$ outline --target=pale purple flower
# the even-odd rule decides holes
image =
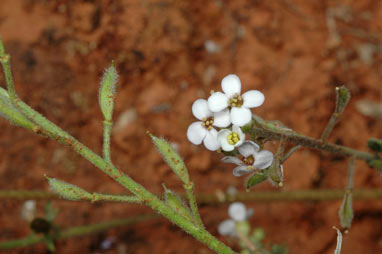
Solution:
[[[220,145],[217,138],[218,136],[218,131],[212,126],[221,127],[228,127],[231,123],[229,112],[229,110],[227,109],[220,112],[216,112],[214,113],[209,110],[207,101],[203,99],[198,99],[193,103],[192,108],[192,113],[199,121],[192,123],[188,128],[187,133],[187,137],[190,142],[196,145],[203,143],[208,150],[214,151],[220,148]]]
[[[258,169],[264,169],[269,167],[273,162],[273,153],[267,150],[263,150],[259,151],[260,147],[254,141],[246,141],[240,146],[238,148],[239,153],[243,156],[240,160],[238,157],[231,156],[227,156],[221,159],[224,162],[229,163],[233,163],[237,165],[233,171],[234,176],[241,176],[247,173],[253,172],[253,170]]]
[[[220,92],[216,92],[211,95],[208,99],[208,105],[209,109],[213,112],[219,112],[228,108],[231,108],[230,113],[231,123],[240,127],[245,125],[251,121],[252,115],[250,108],[258,107],[263,104],[265,97],[260,91],[256,90],[252,90],[248,91],[241,95],[241,84],[240,80],[238,76],[234,74],[230,74],[224,78],[221,83],[222,89],[224,93]]]

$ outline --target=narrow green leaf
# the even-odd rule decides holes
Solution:
[[[369,139],[368,140],[368,147],[372,150],[376,152],[382,152],[382,139],[371,138]]]
[[[107,69],[106,69],[102,79],[100,88],[99,93],[99,102],[101,110],[105,120],[110,121],[112,120],[113,109],[114,105],[114,96],[116,92],[116,84],[118,79],[118,75],[116,70],[114,66],[114,64],[113,64]]]
[[[344,228],[349,229],[351,226],[354,215],[352,205],[352,193],[350,192],[346,193],[345,192],[344,198],[341,205],[339,212],[340,225]]]
[[[152,139],[153,142],[155,146],[158,150],[166,162],[174,172],[183,182],[183,183],[188,184],[190,183],[188,171],[185,165],[183,160],[175,150],[167,141],[162,138],[158,138],[153,135],[150,133],[148,133]]]
[[[257,173],[256,173],[249,178],[246,183],[246,189],[251,189],[249,188],[253,187],[258,184],[264,181],[268,178],[268,176],[266,172],[259,172]]]
[[[74,201],[85,200],[91,200],[92,196],[90,193],[79,187],[72,184],[67,183],[63,181],[53,178],[46,177],[48,180],[51,188],[58,194],[64,198],[70,200]]]

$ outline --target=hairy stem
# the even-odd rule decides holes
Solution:
[[[104,130],[103,135],[103,156],[106,161],[110,163],[113,163],[111,162],[110,149],[110,140],[112,128],[112,124],[113,125],[111,121],[104,120],[103,123]]]
[[[107,230],[111,228],[122,227],[122,226],[131,225],[135,224],[139,222],[144,221],[151,219],[158,218],[158,215],[154,214],[145,214],[123,219],[118,219],[106,222],[105,222],[83,226],[73,227],[61,231],[58,235],[54,235],[53,238],[55,240],[63,239],[95,233]],[[0,250],[13,249],[27,246],[39,243],[44,241],[44,237],[39,235],[32,235],[20,239],[3,242],[0,243]]]
[[[274,202],[317,201],[329,201],[342,199],[345,192],[345,190],[337,189],[323,189],[319,190],[312,190],[268,191],[246,192],[241,192],[237,193],[233,196],[226,193],[213,194],[201,193],[196,194],[196,200],[200,203],[207,205],[210,205],[222,203],[228,203],[236,201],[259,202]],[[52,200],[69,201],[64,199],[63,199],[57,194],[51,192],[23,190],[0,190],[0,200],[8,199],[29,200],[27,199],[44,200]],[[378,189],[357,189],[352,192],[355,200],[382,200],[382,190]],[[122,195],[102,194],[113,197],[124,196]],[[116,201],[118,198],[111,198],[106,201]]]
[[[189,200],[189,204],[191,209],[194,221],[196,225],[202,228],[204,228],[204,226],[199,213],[198,209],[194,192],[194,186],[193,182],[188,183],[190,184],[185,184],[184,187],[186,191],[188,200]]]

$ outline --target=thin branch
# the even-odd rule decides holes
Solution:
[[[367,161],[374,159],[376,155],[366,152],[360,151],[344,146],[323,142],[318,139],[311,138],[295,132],[290,129],[278,127],[263,120],[255,119],[255,126],[247,129],[245,131],[260,138],[264,138],[268,140],[280,140],[284,136],[285,140],[292,143],[299,145],[326,151],[345,156],[353,156],[358,159],[361,159]]]
[[[53,235],[53,240],[65,239],[67,238],[91,234],[107,230],[107,229],[120,227],[128,225],[133,225],[140,222],[160,217],[156,214],[144,214],[140,215],[123,219],[118,219],[100,223],[87,225],[85,226],[72,227],[64,230],[57,235]],[[32,235],[27,237],[15,240],[7,241],[0,243],[0,250],[13,249],[21,247],[24,247],[42,242],[44,241],[44,237],[39,235]]]
[[[282,158],[280,162],[282,165],[291,155],[302,147],[301,145],[296,145],[294,146],[287,151]]]
[[[346,191],[347,190],[335,189],[322,189],[320,190],[311,190],[271,191],[241,192],[237,193],[233,196],[226,193],[213,194],[203,193],[198,193],[196,196],[196,200],[200,203],[207,205],[209,204],[228,203],[236,201],[261,202],[277,202],[282,201],[286,202],[299,201],[329,201],[342,199]],[[69,201],[60,198],[60,196],[54,193],[41,191],[15,190],[0,190],[0,200],[8,199],[29,200],[27,199],[44,200],[52,200]],[[356,200],[382,200],[382,189],[358,189],[353,191],[353,198]],[[114,201],[112,198],[106,201]],[[120,196],[118,195],[110,195],[113,196]]]

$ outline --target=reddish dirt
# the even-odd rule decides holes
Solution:
[[[101,1],[63,1],[2,0],[0,11],[0,33],[11,56],[13,71],[18,93],[22,99],[97,152],[101,152],[102,138],[102,120],[97,97],[99,82],[103,71],[114,59],[120,75],[115,112],[116,122],[125,117],[132,119],[127,125],[122,122],[115,129],[112,141],[112,157],[115,164],[153,192],[161,192],[163,181],[171,189],[181,191],[181,185],[154,149],[146,131],[162,136],[176,143],[189,168],[198,192],[211,193],[233,186],[242,192],[244,179],[232,177],[232,166],[220,162],[220,155],[189,144],[185,135],[188,125],[195,120],[191,113],[191,103],[199,97],[206,98],[211,89],[219,90],[221,78],[230,73],[236,73],[242,80],[243,90],[258,89],[266,95],[266,103],[253,112],[266,119],[279,120],[306,136],[319,137],[334,108],[334,87],[345,84],[351,91],[352,98],[340,122],[331,135],[330,141],[363,150],[369,137],[382,137],[382,121],[357,111],[356,104],[362,100],[381,101],[381,49],[376,46],[381,42],[382,14],[380,1],[289,1],[198,1]],[[44,174],[78,185],[90,191],[121,193],[124,189],[66,147],[0,120],[0,189],[49,189]],[[252,225],[263,227],[267,234],[267,242],[285,243],[292,253],[334,253],[336,234],[331,227],[338,224],[337,212],[341,201],[314,203],[246,203],[256,211],[251,220]],[[161,219],[94,235],[57,241],[57,253],[211,253],[207,248],[166,221]],[[346,181],[347,159],[303,148],[285,163],[285,190],[321,188],[343,188]],[[349,234],[344,237],[343,254],[382,253],[382,201],[355,202],[355,219]],[[56,223],[66,227],[92,223],[149,212],[148,208],[135,205],[113,204],[92,204],[55,201],[54,206],[61,208]],[[20,216],[21,201],[1,200],[0,241],[26,236],[30,231],[27,224]],[[356,162],[355,188],[382,188],[382,177],[363,162]],[[201,212],[207,228],[216,236],[218,223],[227,218],[226,206],[202,206]],[[340,40],[335,40],[327,25],[327,13],[337,9],[336,24]],[[44,245],[37,245],[8,253],[46,253]],[[105,251],[99,249],[100,242],[111,235],[117,239],[111,250]],[[205,42],[209,40],[215,42],[221,50],[214,53],[206,52]],[[265,183],[251,191],[274,190],[270,184]],[[38,207],[41,214],[45,202],[39,200]]]

